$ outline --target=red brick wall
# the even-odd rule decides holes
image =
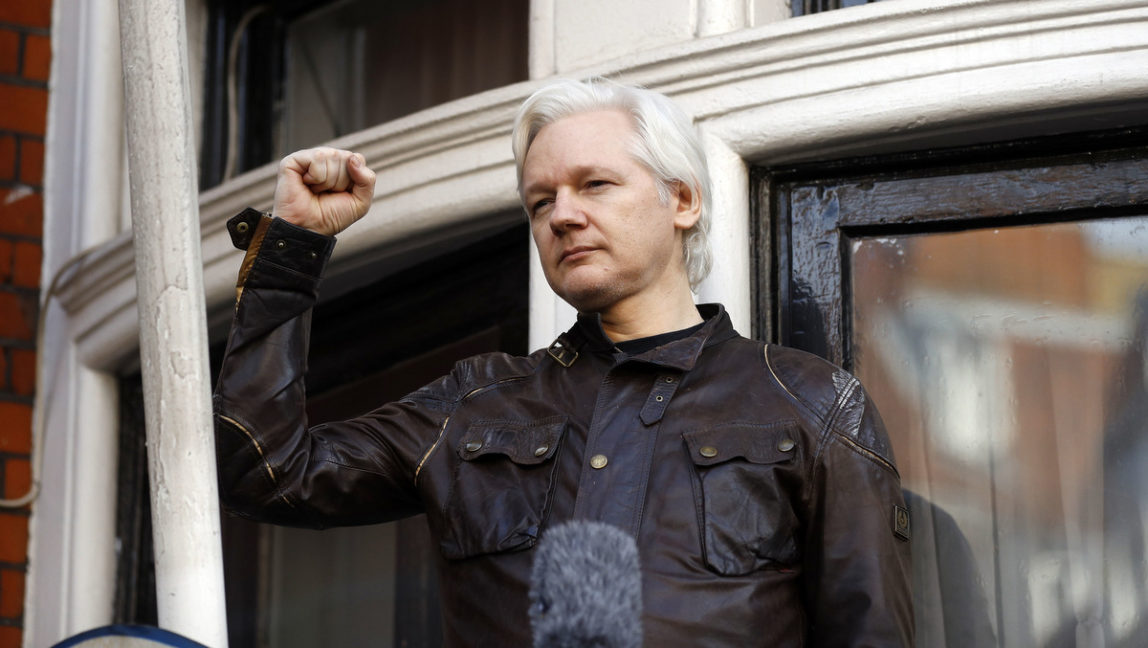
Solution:
[[[51,23],[51,0],[0,0],[0,487],[5,498],[19,497],[27,491],[30,481],[31,419],[35,382],[35,340],[41,265],[42,207],[42,179],[51,46],[49,31]],[[20,647],[24,612],[24,586],[27,563],[28,523],[29,509],[18,510],[0,509],[0,648]]]

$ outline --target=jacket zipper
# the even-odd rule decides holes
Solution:
[[[437,438],[421,459],[416,467],[414,475],[414,484],[417,488],[419,476],[423,467],[430,457],[440,445],[445,435],[445,431],[452,415],[448,415],[444,420],[442,424]],[[513,377],[505,378],[486,385],[474,388],[461,397],[458,401],[459,405],[477,394],[509,382],[519,381],[523,379],[522,375]]]
[[[232,418],[219,414],[218,417],[222,420],[228,423],[245,434],[253,447],[255,448],[263,463],[266,471],[272,483],[277,491],[281,489],[273,469],[268,461],[261,445],[250,431],[244,426]],[[280,499],[290,507],[294,509],[294,506],[286,497],[282,492],[276,493]]]

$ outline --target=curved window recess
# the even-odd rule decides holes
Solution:
[[[706,134],[724,141],[738,156],[757,163],[773,164],[981,142],[1139,123],[1148,105],[1148,45],[1142,37],[1148,27],[1148,0],[1046,1],[1041,3],[964,0],[937,7],[930,2],[904,0],[786,21],[637,54],[618,64],[573,72],[566,76],[609,75],[667,92],[696,117]],[[342,237],[330,269],[332,277],[354,266],[355,256],[479,222],[488,215],[518,208],[509,138],[513,114],[523,99],[545,81],[534,80],[469,96],[339,138],[330,144],[361,150],[380,177],[372,214]],[[126,235],[107,243],[63,290],[61,301],[72,317],[83,360],[91,366],[114,368],[135,350],[138,337],[130,240]],[[248,205],[267,208],[273,192],[275,166],[267,164],[201,193],[202,248],[209,313],[228,309],[238,262],[224,229],[224,220]]]
[[[800,16],[862,5],[879,1],[877,0],[791,0],[792,10],[792,16]]]
[[[210,187],[295,150],[316,145],[445,102],[527,78],[528,0],[489,0],[478,4],[464,0],[339,0],[331,3],[312,0],[205,0],[210,15],[206,41],[204,123],[200,168],[202,187]]]

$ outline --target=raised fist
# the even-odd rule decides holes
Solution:
[[[320,147],[296,152],[284,157],[279,166],[274,202],[273,215],[318,233],[331,236],[341,232],[366,214],[374,194],[375,173],[366,166],[364,157],[358,153],[326,147]]]

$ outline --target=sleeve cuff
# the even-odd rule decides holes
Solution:
[[[241,269],[238,285],[244,284],[252,266],[257,258],[310,276],[319,276],[333,251],[337,238],[317,233],[251,208],[247,209],[227,221],[227,228],[235,247],[247,252]]]

